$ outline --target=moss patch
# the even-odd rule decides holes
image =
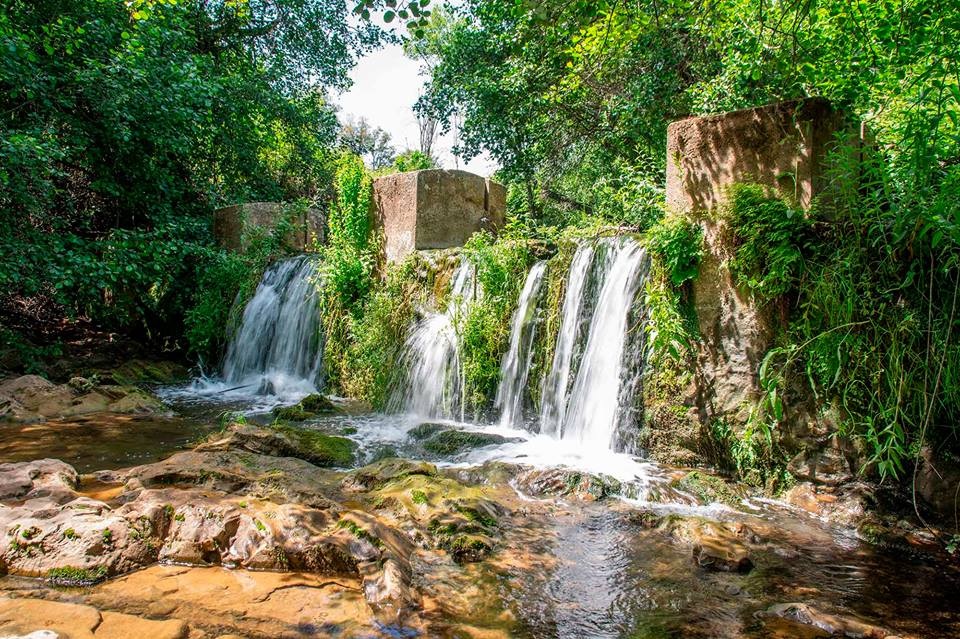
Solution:
[[[464,451],[491,445],[504,443],[508,441],[505,437],[499,435],[455,430],[448,430],[437,433],[422,444],[426,450],[437,455],[444,456],[454,455]]]
[[[717,502],[732,506],[738,506],[743,496],[742,492],[734,485],[728,483],[719,477],[698,471],[694,471],[689,473],[682,478],[671,483],[672,487],[692,495],[704,502]]]
[[[50,584],[55,586],[70,587],[87,587],[95,585],[105,580],[108,574],[106,566],[98,566],[91,569],[66,566],[49,569],[45,577],[46,581]]]
[[[270,427],[286,437],[297,451],[297,456],[316,465],[323,466],[345,467],[354,463],[355,459],[357,444],[348,438],[329,435],[313,430],[282,425],[274,424]]]

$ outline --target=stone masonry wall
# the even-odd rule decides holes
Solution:
[[[749,404],[758,397],[758,369],[766,353],[772,347],[778,323],[784,320],[777,304],[758,305],[747,292],[737,287],[727,265],[734,251],[726,221],[714,214],[725,201],[727,187],[738,182],[761,183],[807,209],[828,186],[825,176],[828,156],[845,122],[843,116],[823,99],[811,99],[674,122],[668,127],[666,200],[669,208],[698,222],[704,230],[704,256],[692,289],[700,335],[695,380],[691,391],[700,420],[705,423],[719,417],[731,417],[734,424],[745,420]],[[821,446],[810,439],[824,439],[827,434],[819,420],[797,406],[795,422],[785,435],[793,438],[796,449]]]

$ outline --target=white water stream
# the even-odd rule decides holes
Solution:
[[[496,396],[495,407],[500,412],[500,426],[520,425],[523,421],[523,403],[526,391],[533,351],[532,347],[537,331],[536,314],[546,270],[547,262],[541,260],[532,267],[525,281],[511,324],[511,332],[510,345],[501,365],[501,379]]]

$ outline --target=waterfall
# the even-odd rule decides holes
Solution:
[[[526,279],[511,324],[510,344],[501,366],[501,380],[497,391],[495,407],[500,411],[500,425],[505,426],[519,426],[523,419],[522,408],[533,352],[531,347],[535,338],[537,325],[535,317],[547,263],[543,260],[534,265]]]
[[[549,434],[559,434],[560,426],[565,418],[569,380],[574,350],[582,324],[581,317],[588,273],[594,258],[594,246],[590,243],[583,243],[578,248],[573,258],[567,279],[566,292],[562,309],[560,330],[550,372],[544,379],[541,396],[540,431]]]
[[[306,394],[315,391],[322,361],[322,349],[316,283],[319,263],[309,255],[274,262],[265,272],[253,296],[245,307],[239,326],[229,343],[223,366],[223,378],[227,385],[248,387],[252,394],[285,396]]]
[[[629,322],[636,294],[647,273],[649,265],[645,250],[631,238],[622,238],[611,241],[612,263],[606,272],[587,335],[587,342],[567,404],[567,411],[559,432],[563,439],[572,440],[588,447],[609,448],[613,445],[625,397],[621,397],[621,389],[625,383],[625,352],[628,340]]]
[[[450,298],[443,312],[432,313],[417,322],[406,339],[400,359],[400,365],[406,372],[406,380],[391,396],[388,406],[392,412],[404,412],[428,418],[450,418],[454,416],[458,405],[462,407],[459,353],[454,324],[455,316],[462,311],[481,293],[475,279],[473,266],[463,259],[457,267],[452,277]]]

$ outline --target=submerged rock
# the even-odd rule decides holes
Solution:
[[[152,620],[136,616],[113,612],[102,612],[91,606],[79,604],[20,598],[0,598],[0,631],[7,636],[11,633],[18,633],[31,639],[54,639],[58,637],[73,639],[111,639],[123,637],[148,637],[152,639],[185,639],[189,633],[185,622],[178,620]]]
[[[900,639],[888,631],[878,626],[873,625],[851,616],[844,616],[826,613],[814,606],[804,603],[784,603],[774,605],[759,614],[760,617],[778,617],[799,624],[819,629],[833,636],[860,639]]]

